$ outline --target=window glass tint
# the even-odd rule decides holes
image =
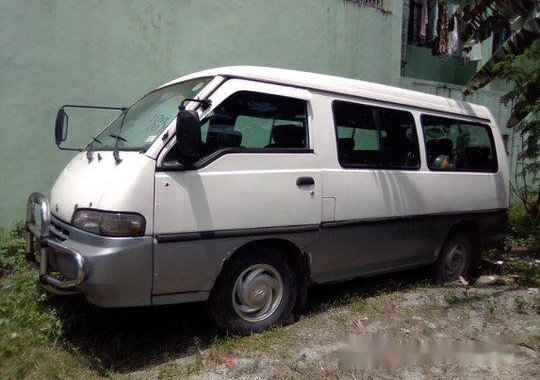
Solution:
[[[340,163],[344,166],[361,167],[408,168],[417,168],[419,164],[418,147],[414,119],[409,112],[364,105],[360,104],[337,101],[333,103],[333,109],[336,126],[338,142],[338,155]]]
[[[433,116],[423,115],[421,119],[425,142],[428,167],[433,170],[481,171],[493,172],[497,170],[497,163],[494,145],[492,140],[491,133],[488,126],[480,124]]]
[[[305,101],[297,99],[273,95],[243,91],[233,94],[217,107],[213,111],[209,116],[202,121],[202,137],[204,154],[209,154],[223,148],[266,148],[270,150],[277,148],[307,148],[307,126],[306,105]]]

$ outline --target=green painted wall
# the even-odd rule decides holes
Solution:
[[[407,62],[402,71],[403,76],[453,84],[465,85],[476,71],[477,67],[477,62],[470,62],[465,65],[460,63],[458,59],[452,58],[444,60],[432,55],[431,48],[409,45],[407,48]]]
[[[155,87],[169,80],[194,71],[224,65],[264,65],[326,73],[396,85],[413,86],[400,80],[401,0],[387,1],[390,14],[372,8],[356,6],[341,0],[83,0],[0,0],[0,209],[0,226],[24,218],[25,201],[30,192],[39,191],[47,194],[55,179],[73,154],[57,150],[53,140],[53,126],[56,110],[61,104],[72,103],[111,105],[127,105]],[[70,112],[70,143],[80,145],[101,128],[111,115],[83,112]]]
[[[340,0],[158,0],[87,0],[83,1],[53,0],[0,0],[0,113],[2,120],[0,132],[0,225],[24,218],[25,199],[31,191],[48,192],[56,177],[71,157],[70,153],[57,150],[53,141],[52,125],[57,107],[65,103],[124,105],[131,103],[146,92],[169,80],[194,71],[218,66],[240,64],[275,66],[362,78],[380,82],[396,82],[399,76],[400,8],[396,1],[392,14],[385,14],[375,9],[347,4]],[[88,112],[71,112],[70,139],[74,144],[86,141],[103,123],[97,115],[92,118]]]

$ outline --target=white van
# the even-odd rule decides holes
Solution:
[[[436,96],[356,80],[297,71],[258,67],[224,67],[192,74],[167,83],[126,109],[73,158],[57,179],[49,200],[37,193],[30,195],[27,212],[27,259],[40,269],[40,280],[49,291],[58,294],[82,293],[91,303],[105,307],[158,305],[208,300],[216,324],[232,333],[247,333],[285,322],[304,305],[308,284],[337,281],[432,264],[437,281],[453,280],[478,264],[482,250],[503,246],[509,199],[509,172],[503,141],[490,112],[484,107]],[[58,111],[55,135],[60,148],[67,135],[67,105]]]

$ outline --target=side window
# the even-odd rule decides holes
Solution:
[[[270,153],[272,149],[299,149],[308,148],[306,102],[303,100],[274,95],[242,91],[232,95],[214,109],[212,113],[202,121],[202,135],[203,155],[207,155],[224,148],[268,149]]]
[[[489,126],[482,124],[428,115],[422,115],[421,119],[426,148],[426,153],[428,166],[430,170],[461,171],[470,171],[493,172],[497,171],[497,161],[495,148]]]
[[[334,101],[333,109],[336,128],[338,152],[338,158],[341,165],[345,167],[368,167],[404,169],[419,167],[419,153],[414,118],[409,112],[340,101]]]

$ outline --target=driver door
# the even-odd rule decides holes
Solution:
[[[285,231],[319,226],[321,221],[321,175],[320,164],[310,145],[309,135],[312,116],[309,101],[309,91],[251,81],[232,79],[221,86],[212,97],[212,108],[201,117],[202,131],[201,157],[192,169],[179,171],[157,171],[155,181],[155,202],[154,231],[158,238],[154,253],[154,295],[209,290],[220,267],[226,245],[220,244],[220,238],[249,236],[262,229],[269,231]]]

